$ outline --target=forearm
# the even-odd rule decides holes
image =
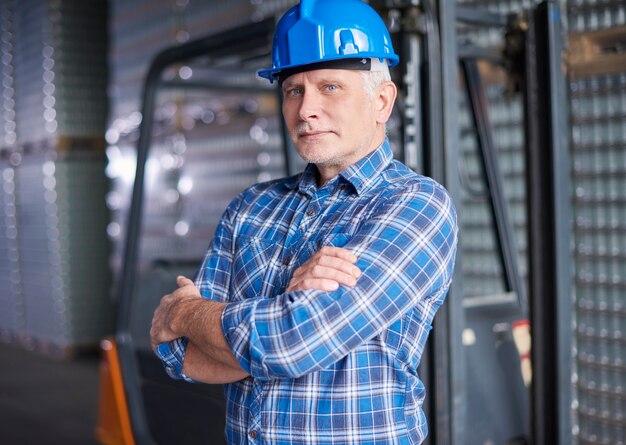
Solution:
[[[233,367],[217,361],[210,356],[204,353],[194,344],[190,342],[187,346],[184,360],[183,373],[188,377],[198,382],[212,384],[222,384],[235,382],[244,379],[250,375],[242,370],[240,366]]]
[[[198,368],[207,365],[212,370],[220,367],[238,372],[237,376],[242,376],[232,381],[239,380],[247,375],[233,354],[223,335],[221,323],[221,317],[225,304],[205,299],[197,299],[185,303],[176,317],[173,323],[174,328],[181,337],[186,337],[189,341],[189,345],[194,345],[191,349],[192,357],[188,357],[189,347],[185,356],[184,367],[196,373]],[[191,376],[185,370],[185,374]],[[211,371],[206,374],[210,375]]]
[[[150,331],[152,347],[164,364],[168,375],[175,379],[183,378],[189,381],[199,381],[207,383],[223,383],[241,380],[247,375],[233,355],[222,333],[222,314],[225,304],[202,298],[193,282],[182,276],[177,278],[178,289],[162,298],[160,304],[155,310]]]

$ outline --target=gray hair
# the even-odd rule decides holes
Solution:
[[[369,98],[372,98],[374,94],[376,88],[383,83],[391,80],[391,78],[389,70],[383,70],[381,71],[360,71],[364,81],[364,87],[365,91]]]
[[[360,71],[361,76],[363,77],[364,83],[364,89],[367,96],[370,100],[374,98],[374,93],[377,87],[387,81],[391,81],[391,77],[388,68],[387,70],[375,71]],[[385,123],[384,128],[385,135],[388,131],[387,126]]]

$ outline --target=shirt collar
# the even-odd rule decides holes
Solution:
[[[393,154],[389,145],[389,141],[386,139],[378,148],[355,163],[349,166],[340,172],[338,176],[348,183],[352,185],[357,194],[361,194],[377,181],[378,177],[393,159]],[[308,164],[303,172],[298,179],[291,181],[286,185],[290,188],[298,188],[299,191],[309,196],[313,196],[317,190],[317,170],[314,164]]]
[[[386,169],[393,159],[393,154],[387,139],[375,150],[355,163],[349,166],[338,174],[352,185],[358,194],[362,194],[375,183],[377,182],[381,173]]]

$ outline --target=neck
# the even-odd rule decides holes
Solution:
[[[383,134],[382,138],[377,138],[378,142],[371,145],[369,149],[360,151],[358,152],[358,156],[343,163],[339,162],[330,164],[316,164],[317,172],[317,185],[319,189],[343,170],[359,161],[377,149],[385,141],[385,137]]]

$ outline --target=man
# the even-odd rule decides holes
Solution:
[[[420,443],[428,433],[422,406],[426,391],[416,372],[434,314],[445,298],[451,279],[457,242],[456,214],[449,196],[441,186],[394,160],[384,130],[397,94],[387,69],[398,61],[383,21],[368,5],[358,0],[305,0],[287,12],[279,22],[274,39],[273,67],[258,74],[280,84],[283,95],[283,115],[296,149],[309,164],[301,175],[253,186],[236,197],[226,210],[195,282],[179,276],[177,290],[163,298],[154,315],[151,331],[152,344],[171,377],[201,382],[226,384],[226,436],[228,443],[299,444],[373,444]]]

